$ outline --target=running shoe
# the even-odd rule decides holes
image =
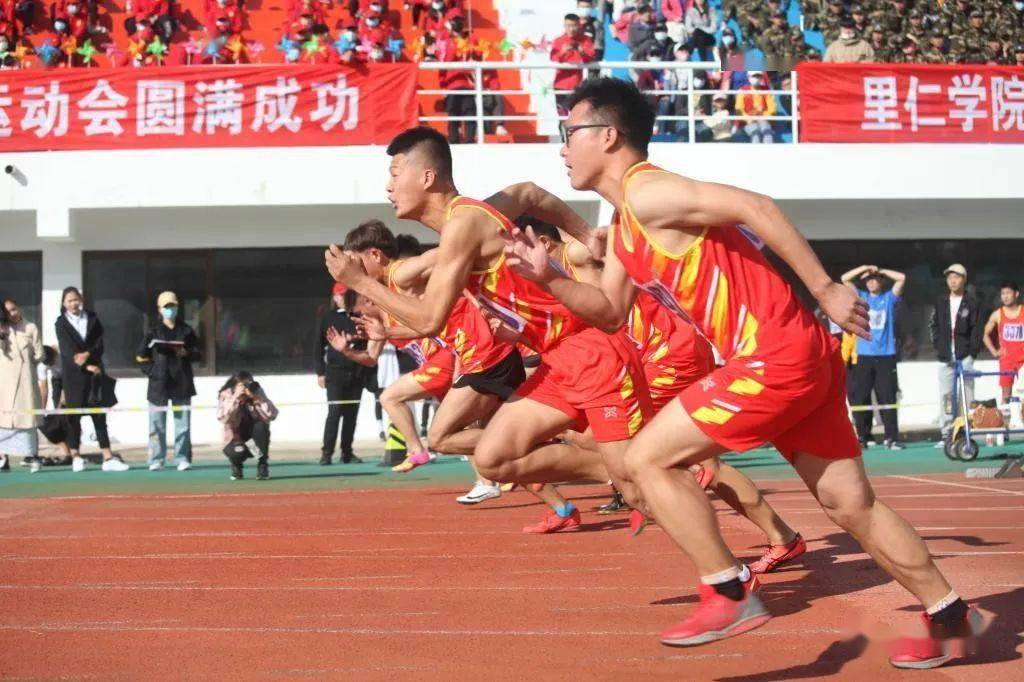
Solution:
[[[72,471],[77,473],[82,472],[86,469],[86,462],[84,458],[80,456],[74,456],[72,464]]]
[[[42,466],[42,460],[38,457],[33,457],[29,458],[24,458],[28,461],[28,465],[30,473],[37,473],[41,470]]]
[[[157,460],[149,464],[148,469],[150,472],[162,470],[164,466],[164,462],[161,460]]]
[[[925,634],[917,637],[906,637],[898,639],[893,643],[890,658],[890,664],[897,668],[914,669],[928,669],[938,667],[953,659],[966,657],[974,652],[977,638],[981,636],[990,624],[990,620],[973,607],[970,607],[962,624],[953,633],[941,633],[925,614],[921,614],[925,627]]]
[[[629,525],[632,535],[635,537],[642,533],[647,526],[649,521],[645,515],[638,510],[634,509],[629,513]]]
[[[102,467],[102,471],[107,472],[123,472],[128,471],[130,467],[120,456],[115,454],[103,461]]]
[[[177,471],[181,472],[190,470],[192,467],[192,463],[187,460],[183,460],[177,464]]]
[[[660,641],[668,646],[694,646],[715,641],[743,633],[758,627],[770,620],[771,616],[755,593],[750,589],[750,585],[756,585],[756,578],[752,578],[750,582],[744,585],[744,599],[736,601],[717,593],[712,585],[699,584],[698,592],[700,601],[696,609],[680,624],[663,632]]]
[[[269,467],[268,462],[266,457],[262,457],[258,459],[257,466],[257,480],[269,480]]]
[[[621,494],[616,491],[611,500],[607,503],[598,507],[597,513],[603,515],[622,513],[629,511],[630,507],[626,504]]]
[[[749,565],[750,571],[755,574],[761,574],[770,573],[780,566],[793,560],[806,552],[806,544],[801,534],[797,533],[795,537],[790,543],[782,545],[770,545],[758,560]]]
[[[406,473],[418,467],[429,463],[430,459],[429,453],[426,450],[408,455],[404,461],[396,466],[392,467],[392,471],[396,473]]]
[[[478,481],[468,493],[455,499],[459,504],[468,505],[472,505],[480,503],[490,499],[494,499],[500,497],[501,493],[499,486],[495,485],[488,485]]]
[[[238,480],[242,480],[244,477],[243,468],[242,464],[240,460],[231,461],[231,467],[230,480],[234,481]]]
[[[344,464],[359,464],[363,463],[363,459],[359,457],[352,453],[347,453],[342,456],[341,463]]]
[[[547,534],[565,531],[574,531],[580,528],[581,522],[579,510],[574,508],[571,514],[567,517],[561,517],[553,510],[549,509],[539,523],[532,525],[523,528],[523,533],[530,534]]]
[[[693,474],[696,481],[702,490],[706,490],[711,483],[714,475],[712,471],[699,464],[690,468],[690,472]]]
[[[9,472],[10,470],[9,458],[5,455],[0,455],[0,472]]]

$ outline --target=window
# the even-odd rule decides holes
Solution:
[[[310,248],[201,250],[136,252],[88,252],[83,255],[86,306],[95,311],[105,326],[106,367],[115,374],[132,376],[136,369],[134,358],[136,349],[147,329],[159,322],[155,301],[161,291],[173,290],[180,298],[182,319],[197,331],[204,355],[195,372],[202,375],[225,374],[244,369],[257,373],[312,372],[318,315],[328,302],[331,280],[324,268],[321,248]]]
[[[936,299],[947,291],[942,271],[952,263],[962,263],[968,271],[968,291],[978,298],[986,315],[998,305],[999,285],[1005,281],[1024,282],[1024,239],[979,239],[975,240],[819,240],[811,243],[829,273],[836,281],[845,272],[861,264],[870,264],[907,273],[907,281],[902,304],[897,316],[897,333],[902,341],[902,360],[935,360],[936,354],[930,339],[929,321]],[[811,300],[802,286],[796,285],[805,301]],[[789,274],[790,281],[795,282],[796,278]]]
[[[40,251],[26,253],[0,253],[0,298],[11,298],[17,301],[25,319],[36,324],[42,331],[41,308],[42,280],[42,260]]]

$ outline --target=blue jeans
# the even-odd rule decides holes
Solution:
[[[163,462],[166,458],[167,447],[166,442],[166,412],[151,410],[149,414],[149,440],[148,463]],[[192,449],[190,435],[190,411],[174,411],[173,416],[175,436],[174,441],[174,457],[179,462],[192,460]],[[190,405],[191,399],[171,400],[171,405]]]

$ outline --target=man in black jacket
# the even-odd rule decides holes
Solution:
[[[147,395],[148,401],[152,407],[166,408],[169,402],[172,406],[189,406],[195,393],[192,364],[201,358],[198,339],[193,329],[179,319],[180,307],[175,292],[165,291],[159,295],[157,303],[161,321],[145,335],[136,352],[136,361],[149,380]],[[162,470],[166,457],[166,411],[150,410],[150,420],[148,462],[150,471]],[[191,468],[192,448],[190,437],[190,410],[175,410],[173,419],[175,427],[174,454],[178,471],[185,471]]]
[[[337,350],[330,340],[334,335],[353,337],[358,333],[349,311],[354,306],[355,292],[349,292],[346,299],[346,288],[338,282],[332,290],[332,309],[322,317],[315,352],[316,371],[319,387],[327,389],[327,401],[353,401],[348,403],[329,405],[324,428],[320,465],[331,465],[341,421],[341,437],[340,450],[342,463],[358,463],[362,461],[354,454],[353,443],[361,395],[368,380],[368,372],[377,370],[357,361],[352,358],[365,355],[366,342],[357,340],[343,350]]]
[[[937,300],[930,318],[930,334],[940,365],[939,373],[940,393],[940,426],[944,437],[949,433],[954,415],[952,410],[955,366],[958,361],[965,371],[971,371],[975,360],[981,349],[984,320],[979,301],[966,291],[967,272],[964,266],[958,263],[950,266],[944,270],[948,292]],[[963,382],[968,406],[973,399],[974,377],[965,377]],[[961,398],[959,391],[956,399],[958,405]]]

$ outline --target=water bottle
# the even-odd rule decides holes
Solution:
[[[1021,399],[1019,396],[1011,396],[1009,401],[1010,419],[1010,429],[1024,429],[1024,414],[1022,414]]]

